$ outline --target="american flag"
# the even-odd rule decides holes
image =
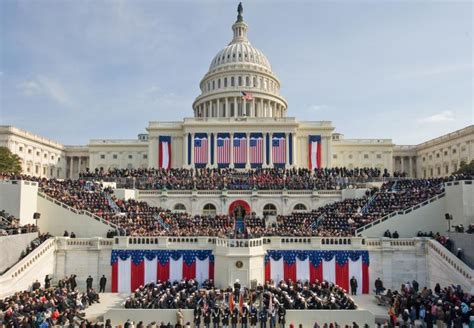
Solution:
[[[272,159],[274,164],[285,164],[286,162],[286,144],[285,139],[283,136],[279,137],[274,136],[272,139]]]
[[[226,136],[218,136],[217,141],[217,164],[229,164],[230,162],[230,138],[227,134]]]
[[[194,163],[199,164],[205,164],[207,163],[208,155],[208,145],[207,136],[203,137],[195,137],[194,144]]]
[[[262,135],[257,137],[251,137],[250,140],[250,163],[253,164],[262,164],[263,162],[263,139]]]
[[[237,135],[239,136],[234,136],[233,147],[234,164],[245,164],[247,160],[247,141],[245,136],[243,135],[241,136]]]
[[[253,98],[253,97],[252,93],[248,92],[241,91],[242,95],[242,99],[247,100],[252,100]]]

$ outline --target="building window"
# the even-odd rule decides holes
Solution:
[[[43,167],[43,175],[46,175],[46,172],[47,168],[45,167]]]
[[[51,158],[51,160],[54,160],[54,155],[52,155]]]
[[[148,158],[147,154],[143,154],[143,159],[147,159]]]
[[[103,154],[101,154],[100,157],[101,159],[105,159],[105,155]]]
[[[205,205],[204,204],[203,211],[203,215],[208,216],[215,216],[217,211],[215,205],[209,203]]]
[[[441,168],[439,167],[437,167],[437,175],[441,175]]]
[[[302,212],[307,211],[307,209],[306,205],[302,204],[303,203],[299,203],[295,205],[293,209],[294,212]]]
[[[221,88],[221,79],[218,79],[218,88]]]
[[[228,77],[224,78],[224,87],[227,87],[227,78]]]
[[[462,152],[466,151],[466,147],[464,146],[461,147],[461,152]]]
[[[276,206],[274,204],[268,203],[270,204],[266,204],[263,209],[263,216],[273,216],[277,214]]]
[[[437,158],[440,158],[440,154],[438,152],[436,155]]]
[[[44,158],[46,159],[47,158],[47,154],[44,154]]]
[[[382,158],[382,154],[377,154],[376,157],[377,159],[381,159]]]
[[[38,174],[39,172],[39,167],[37,164],[35,167],[35,173]]]
[[[249,88],[250,84],[250,79],[247,75],[246,80],[246,86],[248,86]]]
[[[19,148],[20,153],[21,152],[23,152],[23,147],[21,145]]]
[[[426,158],[424,157],[423,156],[422,161],[425,162]]]
[[[457,163],[456,163],[454,164],[453,165],[453,171],[457,171]]]
[[[347,157],[350,159],[354,158],[353,157],[353,155],[351,154]]]
[[[128,155],[128,158],[131,159],[134,157],[132,155]]]
[[[212,84],[212,90],[215,90],[215,82],[213,79]]]
[[[40,152],[38,150],[36,153],[36,156],[40,156]]]
[[[230,82],[232,87],[235,86],[235,78],[233,77],[231,77],[231,82]]]
[[[446,165],[445,168],[445,174],[448,174],[449,170],[449,165]]]
[[[57,162],[58,160],[58,164],[60,162],[61,158],[58,157]]]
[[[240,75],[238,78],[238,85],[241,86],[242,86],[242,78]]]
[[[113,159],[117,159],[118,158],[117,154],[113,154]]]
[[[337,159],[338,155],[337,157],[337,154],[333,154],[333,159]]]
[[[186,212],[186,208],[184,204],[178,203],[174,206],[174,211],[179,212]]]
[[[368,154],[364,154],[364,159],[368,159],[369,157],[369,155]]]
[[[448,154],[448,152],[446,151],[444,151],[444,156],[447,156]]]
[[[455,154],[456,154],[457,150],[456,149],[452,149],[452,153]]]

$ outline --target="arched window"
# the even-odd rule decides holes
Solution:
[[[174,207],[174,211],[179,212],[186,212],[186,208],[184,204],[180,203],[177,203]]]
[[[246,80],[246,86],[250,86],[250,79],[247,75]]]
[[[203,215],[208,216],[215,216],[217,211],[215,205],[209,203],[205,205],[204,204],[203,211]]]
[[[235,86],[235,78],[233,77],[231,77],[231,85],[232,87]]]
[[[238,86],[242,86],[242,78],[240,75],[238,78]]]
[[[277,214],[277,210],[275,205],[270,203],[268,204],[266,204],[263,209],[263,216],[273,216]]]
[[[303,203],[299,203],[295,205],[293,209],[294,212],[302,212],[307,211],[307,209],[306,205],[302,204]]]
[[[228,77],[224,78],[224,87],[227,87],[227,78]]]

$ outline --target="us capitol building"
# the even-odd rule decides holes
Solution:
[[[394,145],[391,139],[345,139],[342,134],[334,133],[334,127],[330,121],[300,121],[288,115],[288,103],[280,93],[280,81],[274,72],[267,57],[249,42],[247,35],[248,27],[243,18],[243,8],[239,5],[237,20],[232,26],[233,36],[229,44],[217,53],[212,60],[208,71],[200,82],[201,93],[192,104],[193,116],[178,122],[151,121],[146,129],[148,134],[139,134],[136,140],[92,140],[85,146],[67,146],[12,126],[0,126],[0,146],[6,146],[21,158],[24,173],[32,175],[59,178],[75,177],[85,169],[182,167],[187,168],[200,167],[223,168],[227,167],[244,169],[264,167],[300,167],[307,168],[343,166],[348,167],[370,167],[387,168],[390,172],[402,171],[413,177],[444,176],[458,169],[462,162],[468,163],[474,159],[474,125],[417,145],[401,146]]]

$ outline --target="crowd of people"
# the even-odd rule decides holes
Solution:
[[[316,282],[312,283],[299,281],[282,281],[278,283],[268,282],[264,285],[259,285],[254,289],[243,288],[237,279],[233,286],[226,289],[215,289],[212,280],[205,281],[201,286],[194,280],[173,281],[150,283],[140,287],[124,302],[124,309],[177,309],[177,327],[184,327],[183,314],[182,309],[193,309],[193,327],[198,327],[203,324],[207,327],[211,324],[215,327],[225,326],[233,326],[238,323],[247,326],[254,327],[258,324],[265,327],[267,323],[272,327],[286,323],[286,311],[294,309],[299,310],[314,310],[318,309],[333,310],[356,310],[356,304],[340,287],[328,282]]]
[[[200,190],[220,190],[224,189],[235,190],[269,189],[276,190],[288,189],[297,190],[319,189],[324,190],[343,188],[359,182],[365,182],[374,178],[390,177],[389,173],[376,168],[356,168],[352,169],[344,168],[324,168],[312,170],[306,169],[257,169],[244,171],[233,169],[172,169],[168,170],[162,169],[112,169],[107,171],[98,169],[81,173],[80,177],[89,180],[118,182],[118,186],[125,188],[148,189],[189,190],[195,189]]]
[[[77,210],[86,210],[118,226],[117,231],[108,233],[109,236],[120,235],[143,236],[213,236],[239,238],[270,236],[352,236],[358,228],[394,212],[404,210],[427,200],[443,191],[443,179],[417,179],[388,181],[379,188],[368,189],[363,198],[347,199],[329,204],[312,211],[294,213],[285,216],[279,215],[276,220],[269,222],[266,217],[262,218],[250,213],[244,217],[243,231],[237,231],[234,218],[228,215],[192,215],[182,212],[173,212],[163,208],[152,206],[143,201],[117,199],[110,188],[104,187],[99,183],[82,179],[72,180],[37,179],[43,192]],[[168,172],[153,170],[133,171],[129,174],[145,174],[142,172]],[[116,175],[125,174],[125,170],[106,173]],[[183,170],[190,175],[193,170]],[[338,169],[331,169],[323,172],[331,172]],[[294,170],[297,175],[302,170]],[[351,171],[341,170],[345,174]],[[214,170],[205,170],[206,173]]]
[[[37,226],[33,224],[29,224],[21,225],[19,219],[13,216],[8,214],[5,210],[0,210],[0,237],[3,236],[13,235],[20,234],[37,232]]]
[[[37,280],[33,285],[32,290],[18,292],[4,299],[0,300],[0,315],[1,321],[8,327],[38,327],[69,326],[76,327],[80,322],[84,321],[84,309],[91,305],[99,302],[99,295],[92,287],[83,292],[77,290],[76,276],[72,276],[59,280],[57,285],[53,286],[50,285],[51,278],[46,277],[44,287]]]
[[[470,318],[474,316],[474,296],[462,290],[461,286],[449,286],[442,289],[438,283],[433,290],[426,287],[421,288],[416,280],[411,282],[407,282],[401,286],[400,291],[392,291],[389,289],[377,297],[381,303],[387,305],[389,309],[388,312],[392,326],[397,325],[407,327],[413,327],[416,325],[420,325],[424,327],[457,327],[461,328],[465,325],[469,325]]]

